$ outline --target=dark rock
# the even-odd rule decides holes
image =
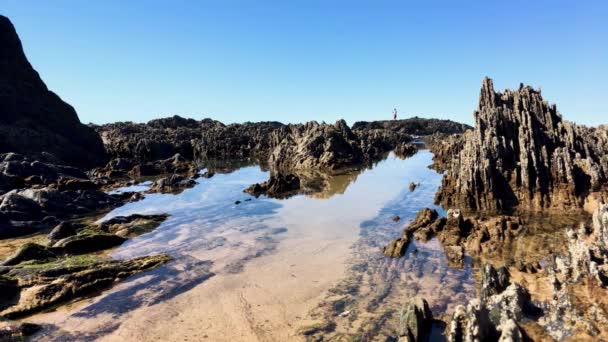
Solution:
[[[112,234],[98,233],[87,233],[82,233],[60,240],[53,244],[53,249],[70,254],[81,254],[90,253],[103,250],[121,245],[127,238]]]
[[[417,183],[411,182],[409,186],[409,191],[412,192],[421,184],[419,183]]]
[[[0,341],[21,341],[30,336],[41,330],[43,328],[37,324],[24,322],[4,321],[0,321]]]
[[[44,152],[50,152],[63,161],[71,165],[87,167],[91,167],[103,162],[105,158],[105,152],[100,137],[90,128],[80,123],[75,110],[47,88],[36,71],[32,68],[25,55],[19,38],[11,22],[5,16],[0,16],[0,84],[0,153],[9,152],[15,152],[31,155],[40,155]]]
[[[8,220],[22,221],[36,219],[41,219],[43,215],[40,205],[30,198],[25,196],[14,190],[3,196],[0,205],[0,214]]]
[[[495,269],[492,265],[486,264],[482,270],[482,275],[480,296],[483,304],[490,296],[500,293],[505,290],[510,283],[510,275],[506,267],[503,266],[497,269]]]
[[[400,218],[398,215],[394,215],[396,216],[393,216],[392,220],[395,222],[397,222],[401,219]]]
[[[428,119],[416,117],[400,120],[391,120],[367,122],[355,122],[352,128],[355,131],[361,131],[377,129],[394,131],[403,134],[424,136],[439,133],[451,134],[462,133],[471,127],[467,125],[448,120],[432,119]]]
[[[50,259],[54,259],[57,255],[47,247],[43,246],[33,243],[27,243],[22,245],[18,251],[13,255],[1,263],[2,266],[7,266],[19,264],[23,262],[30,261],[32,260],[42,262]]]
[[[257,183],[252,185],[243,191],[257,197],[262,194],[272,197],[278,198],[285,197],[295,192],[300,189],[300,179],[298,176],[291,174],[273,174],[269,180],[263,183]]]
[[[224,125],[220,123],[213,125],[202,131],[199,138],[193,141],[194,159],[199,160],[235,158],[243,159],[246,158],[254,158],[262,160],[266,160],[269,154],[282,136],[273,134],[286,126],[278,122],[261,122],[253,123],[247,122],[242,124],[236,124]]]
[[[76,229],[72,223],[64,221],[59,224],[55,227],[53,229],[49,234],[48,236],[49,240],[53,241],[57,241],[77,234]]]

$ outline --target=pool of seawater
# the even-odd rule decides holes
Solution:
[[[381,247],[400,234],[400,230],[424,207],[434,207],[433,198],[442,176],[426,167],[432,162],[430,152],[422,150],[411,158],[400,159],[392,155],[368,169],[328,178],[324,191],[313,195],[299,195],[286,199],[255,198],[242,192],[248,185],[266,180],[269,174],[256,166],[244,167],[231,172],[197,180],[197,185],[178,194],[147,194],[144,199],[115,209],[101,220],[133,214],[170,214],[169,218],[154,231],[129,240],[109,255],[114,258],[129,258],[165,252],[174,258],[169,264],[129,279],[97,297],[54,312],[36,316],[33,321],[49,324],[40,340],[104,340],[113,341],[136,340],[207,340],[211,341],[294,340],[297,327],[314,319],[314,311],[328,298],[328,294],[348,288],[349,308],[361,316],[348,318],[351,323],[337,322],[337,332],[349,334],[387,308],[398,310],[406,298],[418,295],[424,296],[436,312],[449,309],[474,295],[473,277],[469,263],[457,269],[448,266],[440,244],[435,240],[410,245],[406,257],[395,260],[382,256]],[[421,183],[412,193],[408,189],[409,182]],[[392,220],[394,214],[402,217],[398,223]]]

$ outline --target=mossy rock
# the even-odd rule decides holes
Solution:
[[[56,258],[57,257],[56,253],[47,247],[38,244],[32,243],[26,243],[9,258],[2,262],[1,266],[7,266],[16,265],[25,262],[31,261],[43,263]]]
[[[53,249],[61,251],[70,254],[82,254],[95,252],[115,247],[120,245],[127,239],[113,234],[98,233],[87,231],[85,233],[81,233],[61,240],[53,245]]]

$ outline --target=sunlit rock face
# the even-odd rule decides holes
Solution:
[[[341,120],[332,125],[309,122],[305,124],[289,125],[283,129],[272,134],[272,139],[276,144],[268,160],[270,167],[279,170],[335,170],[363,163],[364,157],[357,136],[353,133],[344,120]]]
[[[74,108],[59,98],[56,94],[49,90],[26,58],[19,38],[14,27],[8,18],[0,15],[0,152],[15,152],[34,156],[46,152],[51,153],[65,163],[75,166],[90,167],[104,162],[105,154],[101,140],[95,131],[80,122]]]
[[[436,199],[445,206],[490,211],[515,209],[571,208],[581,207],[588,193],[600,190],[606,182],[608,171],[608,129],[604,126],[590,128],[562,120],[555,105],[550,105],[542,98],[540,90],[521,85],[518,90],[506,90],[502,93],[494,91],[492,80],[486,77],[482,85],[478,107],[474,114],[476,128],[465,133],[458,153],[451,157],[445,166],[447,171]],[[444,151],[451,150],[444,147]]]

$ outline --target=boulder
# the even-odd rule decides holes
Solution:
[[[19,264],[23,262],[30,261],[44,262],[50,259],[54,259],[57,255],[53,251],[46,247],[38,244],[32,243],[26,243],[19,248],[12,256],[3,261],[0,265],[7,266]]]

